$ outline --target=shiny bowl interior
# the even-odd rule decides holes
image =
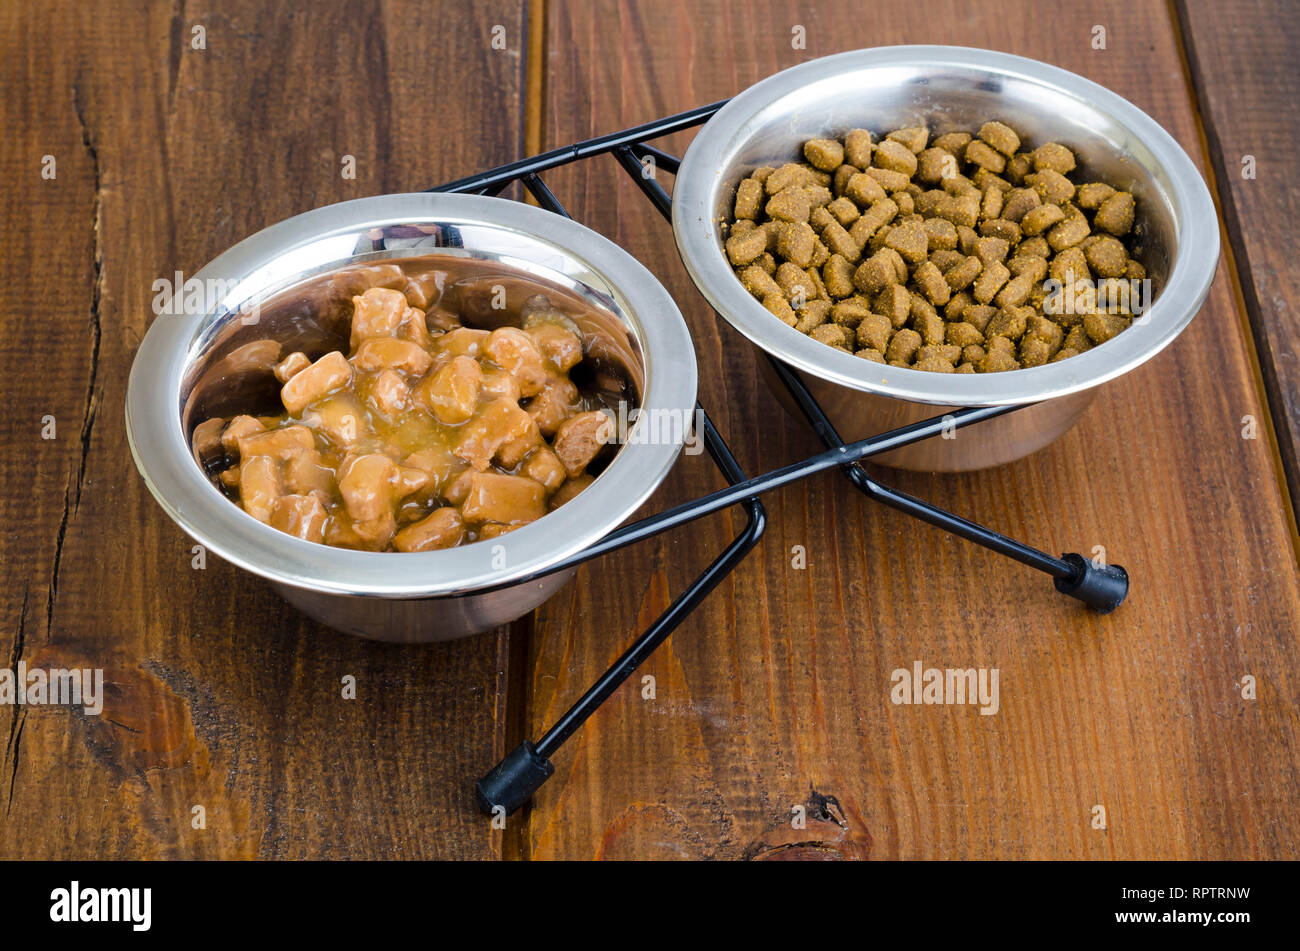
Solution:
[[[545,575],[547,568],[592,543],[635,511],[670,470],[682,444],[661,437],[682,432],[661,426],[658,441],[635,439],[635,425],[590,486],[554,513],[489,542],[423,553],[360,552],[307,542],[266,526],[238,508],[211,483],[189,443],[194,426],[210,416],[274,410],[278,388],[270,371],[279,358],[299,348],[313,357],[347,345],[350,296],[373,284],[388,264],[417,270],[444,256],[457,257],[491,281],[499,265],[528,274],[530,281],[591,309],[583,326],[587,347],[584,369],[642,411],[659,410],[689,422],[695,402],[696,376],[692,345],[681,314],[656,279],[617,246],[575,222],[505,199],[420,193],[361,199],[308,212],[251,236],[208,265],[185,285],[195,289],[179,312],[157,316],[133,363],[127,399],[128,436],[138,467],[158,501],[186,532],[217,555],[283,586],[340,595],[417,598],[463,595]]]
[[[934,46],[903,46],[860,50],[814,60],[773,75],[736,96],[709,121],[693,141],[678,172],[673,198],[673,226],[681,258],[701,291],[719,313],[758,346],[814,377],[857,390],[910,401],[947,406],[1012,404],[1039,401],[1085,390],[1134,368],[1168,345],[1193,317],[1208,292],[1218,258],[1218,226],[1212,201],[1200,174],[1181,147],[1154,120],[1120,96],[1075,74],[1029,59],[984,50]],[[1135,227],[1136,257],[1147,267],[1154,291],[1154,304],[1134,325],[1106,343],[1059,363],[994,374],[942,374],[871,363],[822,344],[775,319],[741,285],[725,257],[723,244],[738,182],[757,167],[800,160],[804,141],[863,127],[879,134],[898,128],[924,124],[933,134],[974,130],[990,118],[1007,122],[1031,145],[1057,140],[1075,150],[1080,162],[1075,181],[1102,181],[1133,192],[1139,205]]]

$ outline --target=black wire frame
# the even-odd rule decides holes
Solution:
[[[965,408],[846,445],[800,378],[787,366],[769,354],[767,359],[805,418],[826,446],[825,452],[749,479],[701,404],[696,403],[696,416],[706,450],[729,486],[616,529],[590,547],[547,569],[545,575],[569,568],[733,505],[740,505],[748,520],[734,539],[535,744],[526,739],[476,783],[479,806],[487,813],[513,813],[555,772],[549,758],[757,545],[765,529],[766,515],[759,494],[832,468],[841,468],[853,486],[872,499],[1050,575],[1058,591],[1078,599],[1100,614],[1115,609],[1126,597],[1129,577],[1120,565],[1100,565],[1073,552],[1056,557],[875,481],[858,463],[864,458],[1027,407],[1015,406]],[[494,196],[518,181],[544,210],[573,218],[540,176],[545,171],[603,154],[611,153],[656,209],[671,221],[671,199],[652,172],[677,173],[681,160],[647,142],[703,123],[725,105],[726,100],[513,162],[433,188],[426,191]]]

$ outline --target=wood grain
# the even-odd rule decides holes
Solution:
[[[1293,536],[1268,439],[1242,440],[1241,417],[1266,414],[1228,273],[1222,266],[1205,309],[1171,350],[1106,388],[1080,427],[1036,456],[991,472],[945,476],[886,474],[894,484],[1052,551],[1104,549],[1135,578],[1131,600],[1113,616],[1094,617],[1056,594],[1041,576],[864,501],[838,477],[815,479],[769,498],[770,527],[761,547],[643,668],[657,679],[657,699],[643,701],[640,683],[627,684],[556,758],[557,772],[529,816],[524,852],[534,858],[649,857],[1109,858],[1294,857],[1297,826],[1296,718],[1299,602]],[[989,47],[1041,58],[1105,84],[1152,114],[1204,165],[1175,27],[1164,5],[1111,2],[1044,9],[1030,2],[916,4],[655,2],[552,3],[548,3],[544,146],[550,147],[722,98],[787,65],[860,46],[936,42]],[[533,736],[551,721],[729,538],[739,519],[720,516],[582,570],[578,583],[540,609],[532,636],[527,718]],[[695,336],[705,403],[750,472],[792,460],[815,449],[814,440],[781,411],[755,375],[755,355],[707,310],[678,263],[668,230],[609,161],[572,168],[548,178],[571,211],[639,256],[676,294]],[[891,706],[889,672],[918,660],[929,666],[997,666],[1001,672],[1001,711],[985,718],[969,708]],[[686,459],[665,484],[656,504],[679,501],[717,483],[706,462]],[[1241,699],[1243,675],[1258,679],[1259,700]],[[1105,51],[1089,44],[1095,24],[1109,31]],[[807,829],[790,828],[794,805],[805,806]],[[807,548],[807,569],[792,568],[793,546]],[[1095,805],[1106,807],[1108,828],[1091,828]],[[807,49],[790,48],[796,25],[806,29]]]
[[[1295,506],[1300,500],[1300,287],[1300,238],[1294,225],[1300,210],[1292,173],[1300,150],[1300,105],[1294,96],[1294,64],[1300,56],[1300,9],[1293,4],[1243,0],[1212,4],[1193,0],[1176,4],[1211,159],[1243,294]]]
[[[179,269],[189,274],[239,239],[283,218],[332,201],[431,184],[516,157],[522,151],[524,12],[516,3],[409,3],[320,2],[271,14],[260,3],[105,4],[90,15],[74,3],[5,4],[0,10],[5,227],[0,246],[6,289],[0,301],[4,455],[0,459],[1,553],[7,578],[0,600],[11,664],[105,667],[109,689],[103,718],[55,708],[5,707],[0,714],[6,745],[0,776],[0,855],[8,858],[497,857],[502,843],[473,807],[468,781],[504,752],[506,632],[418,650],[357,641],[307,621],[252,577],[210,558],[204,571],[191,569],[191,543],[163,513],[136,474],[124,437],[123,398],[132,356],[151,318],[152,281]],[[341,677],[356,676],[358,700],[341,700]],[[503,24],[509,49],[491,50],[490,31]],[[39,177],[46,153],[58,159],[54,181]],[[192,806],[206,807],[207,829],[191,829]],[[41,419],[57,420],[57,440],[41,440]],[[343,155],[356,156],[356,180],[341,176]],[[190,48],[195,25],[206,27],[206,50]]]

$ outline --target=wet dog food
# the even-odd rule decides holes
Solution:
[[[999,372],[1064,360],[1102,343],[1129,327],[1133,319],[1132,282],[1146,278],[1145,268],[1130,255],[1136,205],[1133,195],[1102,182],[1075,182],[1077,159],[1069,148],[1053,141],[1030,148],[1009,124],[990,120],[975,133],[951,132],[934,137],[922,126],[895,130],[878,140],[866,129],[804,143],[803,161],[757,169],[739,183],[724,249],[743,286],[776,318],[823,343],[871,361],[936,372]]]
[[[283,413],[210,418],[193,431],[194,450],[219,486],[249,514],[274,528],[309,541],[359,550],[413,552],[447,548],[501,535],[543,517],[588,486],[614,435],[614,418],[599,396],[584,392],[570,375],[584,361],[586,341],[579,325],[543,294],[533,294],[516,309],[518,325],[473,326],[432,282],[408,282],[405,288],[373,286],[351,297],[350,352],[288,353],[273,367]]]

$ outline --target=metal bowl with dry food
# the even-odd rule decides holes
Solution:
[[[1139,366],[1171,343],[1201,307],[1213,279],[1219,254],[1218,219],[1205,183],[1187,154],[1160,125],[1124,98],[1075,74],[1030,59],[984,50],[936,46],[900,46],[855,51],[810,61],[767,78],[730,100],[697,134],[680,167],[673,192],[673,225],[679,252],[694,281],[719,314],[759,347],[796,370],[845,440],[858,439],[941,414],[945,408],[1026,404],[1026,409],[989,420],[957,439],[927,440],[877,457],[875,461],[901,468],[934,471],[970,470],[1003,464],[1042,448],[1072,427],[1094,397],[1098,386]],[[1064,144],[1077,156],[1082,180],[1107,183],[1132,194],[1138,202],[1131,247],[1153,288],[1150,306],[1122,334],[1060,362],[992,373],[937,373],[870,361],[824,344],[777,319],[740,283],[723,248],[739,182],[759,168],[803,160],[802,145],[812,139],[841,137],[854,128],[883,133],[907,127],[924,127],[932,135],[975,130],[990,119],[1009,123],[1027,142]],[[773,390],[789,405],[786,388],[776,385]]]
[[[127,432],[136,464],[157,501],[185,532],[216,555],[271,582],[288,601],[327,625],[369,638],[411,642],[451,639],[511,621],[538,606],[574,575],[560,564],[614,529],[654,491],[677,459],[694,413],[697,369],[689,333],[673,300],[649,272],[616,245],[576,222],[517,202],[482,196],[418,193],[358,199],[304,213],[251,236],[224,253],[183,284],[184,306],[155,318],[134,359],[126,402]],[[312,361],[335,351],[347,352],[354,297],[376,286],[403,289],[432,313],[440,303],[455,311],[467,327],[509,325],[533,295],[543,292],[581,335],[583,354],[570,373],[612,406],[623,403],[640,413],[587,471],[596,478],[557,508],[494,537],[440,551],[366,551],[309,541],[261,521],[224,495],[209,463],[213,433],[195,434],[204,421],[284,415],[276,369],[291,353]],[[637,427],[655,420],[655,438],[638,438]]]

